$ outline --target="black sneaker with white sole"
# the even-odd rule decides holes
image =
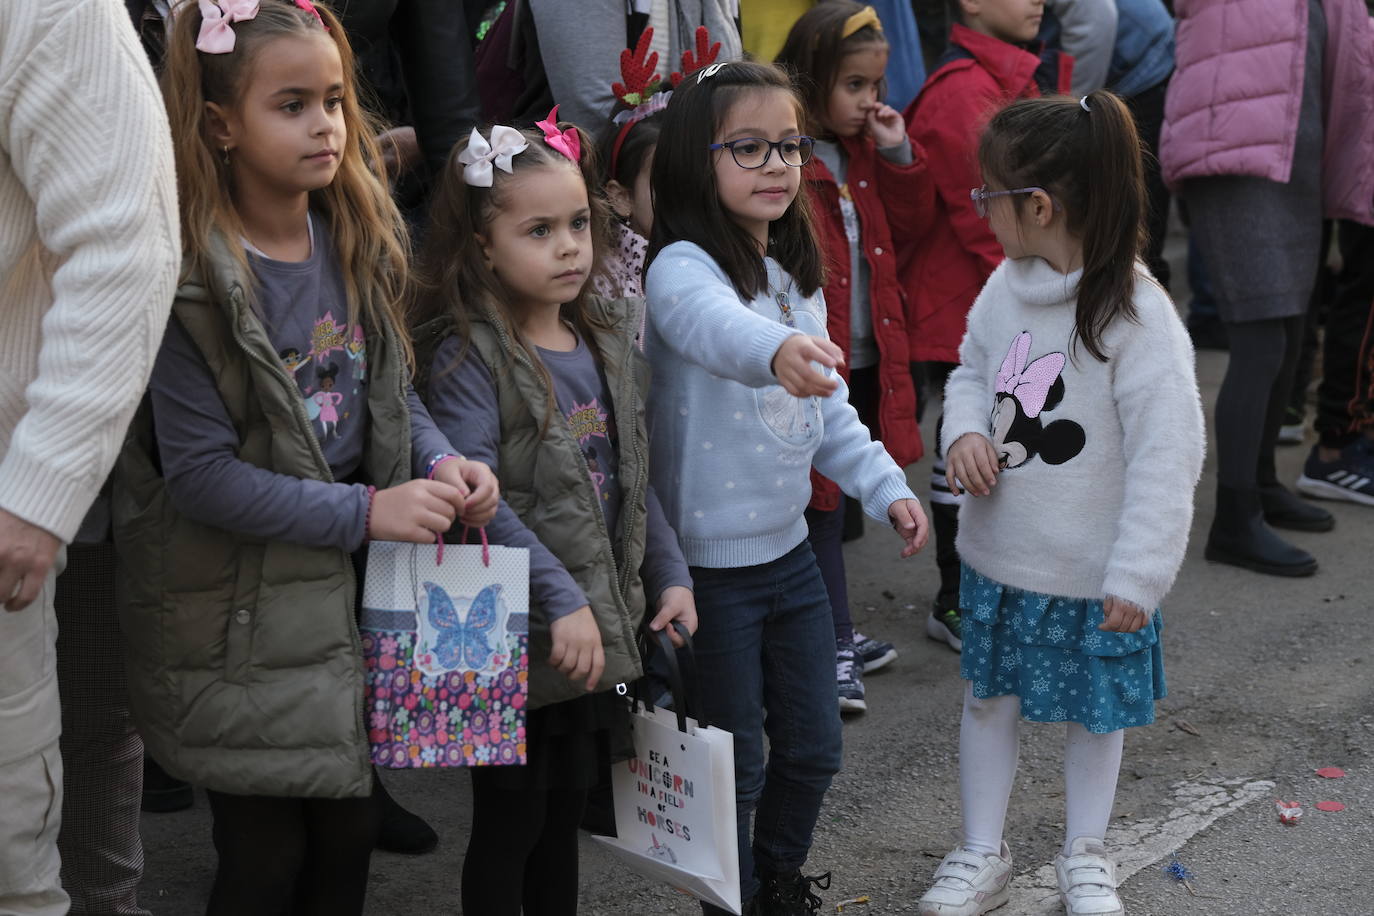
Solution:
[[[1316,446],[1312,450],[1296,483],[1296,490],[1305,496],[1322,499],[1345,501],[1374,507],[1374,468],[1355,445],[1343,449],[1337,461],[1321,462]]]
[[[867,636],[855,630],[854,637],[854,644],[862,660],[863,673],[868,674],[885,667],[898,657],[898,653],[894,645],[890,642]]]

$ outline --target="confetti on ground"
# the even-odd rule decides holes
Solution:
[[[1172,877],[1179,881],[1186,881],[1196,876],[1180,862],[1175,858],[1168,864],[1163,866],[1163,870]]]
[[[1346,775],[1345,771],[1338,767],[1327,767],[1316,770],[1316,775],[1329,779],[1341,778]]]
[[[1323,801],[1317,803],[1314,807],[1318,810],[1326,812],[1337,812],[1345,810],[1345,806],[1343,803],[1334,801]]]
[[[1286,825],[1291,825],[1296,823],[1302,818],[1303,810],[1299,802],[1295,801],[1285,801],[1279,800],[1275,802],[1279,820]]]

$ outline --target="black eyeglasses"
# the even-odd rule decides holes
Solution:
[[[738,167],[749,169],[762,168],[769,160],[774,150],[778,151],[781,161],[786,165],[792,167],[800,167],[806,164],[811,157],[815,140],[808,136],[797,135],[774,142],[761,138],[742,138],[726,142],[710,144],[708,149],[713,150],[729,149]]]

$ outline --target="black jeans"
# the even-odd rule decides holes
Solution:
[[[1374,228],[1350,221],[1340,221],[1337,230],[1344,267],[1336,279],[1336,290],[1329,308],[1323,354],[1323,377],[1318,390],[1316,427],[1322,447],[1341,448],[1350,443],[1362,430],[1374,425]]]
[[[235,795],[211,791],[207,794],[214,819],[213,838],[219,861],[206,916],[361,916],[367,887],[369,861],[378,828],[377,807],[371,797],[343,799],[309,799]]]

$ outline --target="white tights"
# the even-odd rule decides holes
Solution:
[[[966,690],[960,733],[960,775],[963,816],[964,846],[986,855],[1000,854],[1005,818],[1019,754],[1020,698],[1012,695],[981,699],[974,696],[970,685]],[[1071,841],[1078,837],[1104,839],[1111,812],[1122,755],[1124,730],[1094,735],[1078,723],[1066,723],[1065,746],[1065,853]]]

